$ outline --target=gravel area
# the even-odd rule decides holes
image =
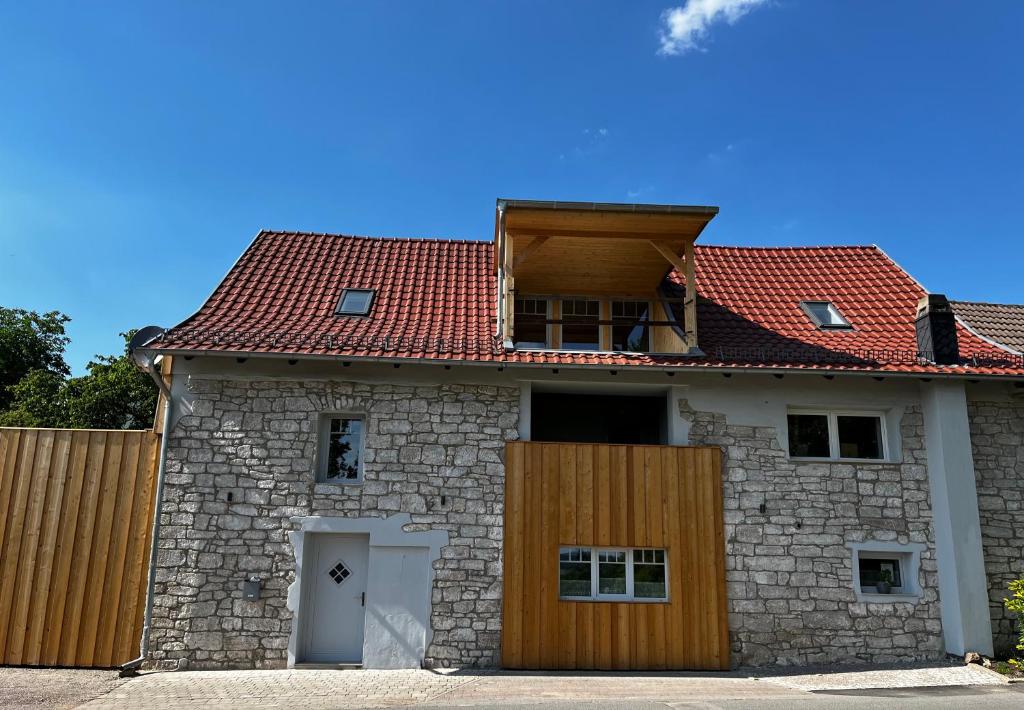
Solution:
[[[3,710],[20,709],[60,709],[73,708],[111,691],[126,681],[118,677],[118,671],[39,668],[0,667],[0,706]]]

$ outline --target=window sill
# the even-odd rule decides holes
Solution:
[[[858,592],[856,594],[858,602],[869,603],[904,603],[915,604],[920,601],[922,595],[909,593],[894,593],[886,594]]]
[[[668,599],[645,599],[623,598],[611,598],[603,597],[599,598],[585,597],[559,597],[560,602],[609,603],[649,604],[667,604],[671,601]]]
[[[362,486],[365,481],[361,480],[341,481],[315,481],[314,493],[327,493],[334,492],[342,488],[358,486]]]
[[[842,458],[818,457],[801,457],[789,456],[787,460],[798,463],[831,463],[848,464],[852,463],[861,464],[876,464],[880,465],[891,464],[894,462],[885,459]]]

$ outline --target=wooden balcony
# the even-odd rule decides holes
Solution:
[[[509,442],[506,447],[506,474],[502,664],[508,668],[580,669],[728,669],[730,665],[725,576],[725,551],[721,480],[721,453],[719,448],[523,442]],[[665,602],[560,599],[559,548],[576,547],[665,549],[668,590]]]

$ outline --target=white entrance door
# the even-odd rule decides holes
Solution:
[[[319,534],[315,536],[309,603],[310,614],[306,615],[306,651],[304,661],[315,663],[361,663],[364,637],[365,601],[368,571],[368,535]]]

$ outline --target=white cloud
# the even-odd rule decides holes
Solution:
[[[756,7],[764,4],[769,0],[687,0],[684,5],[666,10],[661,15],[662,27],[660,33],[660,54],[669,55],[677,55],[696,50],[703,51],[699,43],[707,36],[711,24],[722,21],[732,25]]]

